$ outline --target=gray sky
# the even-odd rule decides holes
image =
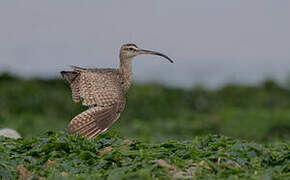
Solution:
[[[175,60],[176,64],[171,64],[158,57],[150,56],[141,56],[134,59],[134,79],[141,82],[156,81],[179,86],[191,86],[195,83],[202,83],[212,87],[231,81],[254,83],[258,82],[267,77],[277,78],[283,81],[290,73],[290,1],[286,0],[234,0],[214,0],[210,1],[206,0],[195,1],[189,0],[178,1],[174,0],[148,0],[144,1],[130,0],[115,1],[71,0],[51,0],[47,1],[31,0],[2,0],[0,4],[0,71],[11,71],[21,75],[30,76],[56,76],[62,69],[68,69],[68,65],[77,65],[87,67],[117,67],[120,44],[132,42],[145,49],[157,50],[166,54]]]

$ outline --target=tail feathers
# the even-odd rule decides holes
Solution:
[[[117,112],[117,107],[119,106],[114,105],[113,106],[107,107],[94,107],[89,109],[74,117],[68,126],[68,132],[71,134],[77,133],[77,132],[89,138],[92,138],[96,136],[100,133],[104,131],[108,128],[119,118],[120,114],[120,113]]]

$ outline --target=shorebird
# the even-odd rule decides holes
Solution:
[[[73,71],[61,71],[61,74],[64,79],[69,82],[72,92],[72,100],[79,103],[81,100],[83,105],[88,106],[87,110],[74,117],[68,125],[67,129],[70,134],[78,133],[90,139],[105,131],[120,117],[120,113],[124,110],[125,104],[125,95],[130,87],[132,75],[132,59],[136,56],[142,54],[149,54],[161,56],[173,63],[173,61],[167,56],[159,52],[146,50],[138,48],[135,44],[125,44],[121,46],[119,55],[120,61],[120,66],[118,69],[106,68],[105,69],[99,68],[90,69],[72,66]]]

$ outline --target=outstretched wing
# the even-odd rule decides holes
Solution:
[[[114,104],[118,102],[123,98],[124,94],[121,85],[121,77],[119,73],[116,69],[85,69],[73,66],[72,66],[75,71],[62,71],[61,74],[65,80],[69,81],[72,91],[72,98],[74,102],[79,102],[82,98],[82,104],[87,106],[89,105],[108,106]]]
[[[64,78],[70,83],[72,90],[72,96],[74,101],[77,102],[83,99],[82,104],[87,106],[92,105],[97,105],[94,107],[90,108],[87,110],[74,117],[68,126],[69,133],[73,134],[78,132],[83,135],[90,138],[94,137],[108,128],[119,118],[120,114],[124,109],[125,105],[125,97],[121,85],[121,79],[120,75],[118,71],[113,69],[85,69],[77,67],[72,68],[76,71],[68,72],[61,72]]]
[[[61,71],[61,74],[64,79],[68,82],[69,82],[70,86],[72,90],[72,98],[74,102],[79,102],[80,100],[80,92],[79,83],[80,77],[80,73],[73,71]]]
[[[83,99],[82,104],[85,105],[91,105],[95,104],[99,106],[108,106],[117,103],[122,99],[124,98],[124,95],[122,90],[120,78],[119,74],[115,71],[110,71],[101,70],[97,71],[92,71],[80,72],[79,89],[80,87],[80,97]]]
[[[106,130],[120,117],[120,113],[123,111],[125,105],[125,101],[122,102],[118,103],[117,103],[111,106],[105,107],[97,106],[89,109],[74,117],[68,126],[68,132],[71,134],[77,133],[77,132],[87,137],[88,138],[92,138],[96,136],[100,133]]]

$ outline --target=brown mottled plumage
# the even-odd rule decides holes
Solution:
[[[151,51],[140,49],[134,44],[124,44],[120,50],[120,69],[88,69],[72,66],[74,71],[62,71],[61,74],[64,79],[68,81],[72,90],[72,98],[74,102],[79,102],[82,100],[83,105],[89,106],[89,109],[81,113],[72,119],[68,126],[69,133],[73,134],[77,132],[89,138],[94,137],[108,128],[120,117],[120,113],[124,110],[125,104],[125,95],[131,84],[132,70],[132,58],[140,54],[150,54],[157,55],[167,58],[170,62],[174,62],[170,58],[165,55],[158,52]]]

